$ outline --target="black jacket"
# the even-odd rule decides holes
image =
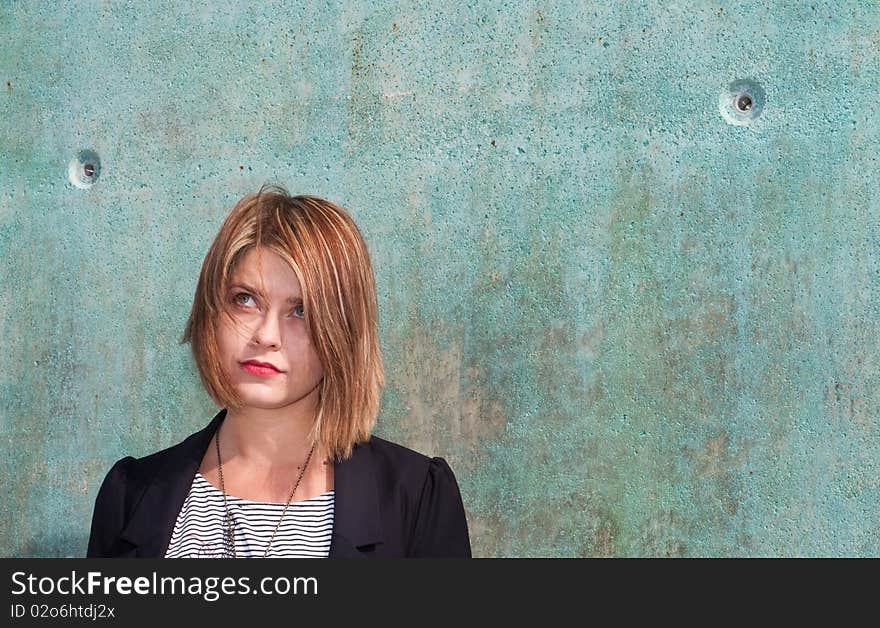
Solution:
[[[367,442],[356,445],[350,458],[334,464],[334,520],[329,557],[471,557],[465,512],[454,474],[443,458],[432,458],[374,436]],[[223,408],[207,426],[174,446],[139,459],[129,456],[117,461],[106,475],[96,499],[86,557],[164,557],[175,523],[210,441],[227,413]]]

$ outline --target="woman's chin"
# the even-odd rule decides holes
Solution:
[[[270,390],[266,390],[266,385],[247,385],[238,387],[238,392],[245,405],[250,407],[270,409],[286,405],[290,402],[281,395]]]

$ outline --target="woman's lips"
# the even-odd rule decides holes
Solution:
[[[242,368],[246,371],[252,374],[260,376],[268,376],[280,374],[279,371],[271,367],[263,366],[259,366],[255,364],[251,363],[243,363]]]

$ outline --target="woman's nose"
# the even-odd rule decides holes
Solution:
[[[254,334],[254,342],[257,344],[262,344],[273,347],[280,347],[281,341],[280,335],[281,331],[281,327],[276,317],[272,315],[266,315],[261,321]]]

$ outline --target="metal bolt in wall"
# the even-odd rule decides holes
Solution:
[[[68,169],[68,178],[73,185],[81,189],[87,189],[94,185],[100,175],[101,163],[97,153],[91,150],[83,150],[77,154],[77,156],[69,162]]]
[[[732,82],[720,92],[718,102],[719,110],[726,121],[735,125],[750,125],[761,115],[765,101],[765,92],[760,84],[750,79],[744,79]]]

